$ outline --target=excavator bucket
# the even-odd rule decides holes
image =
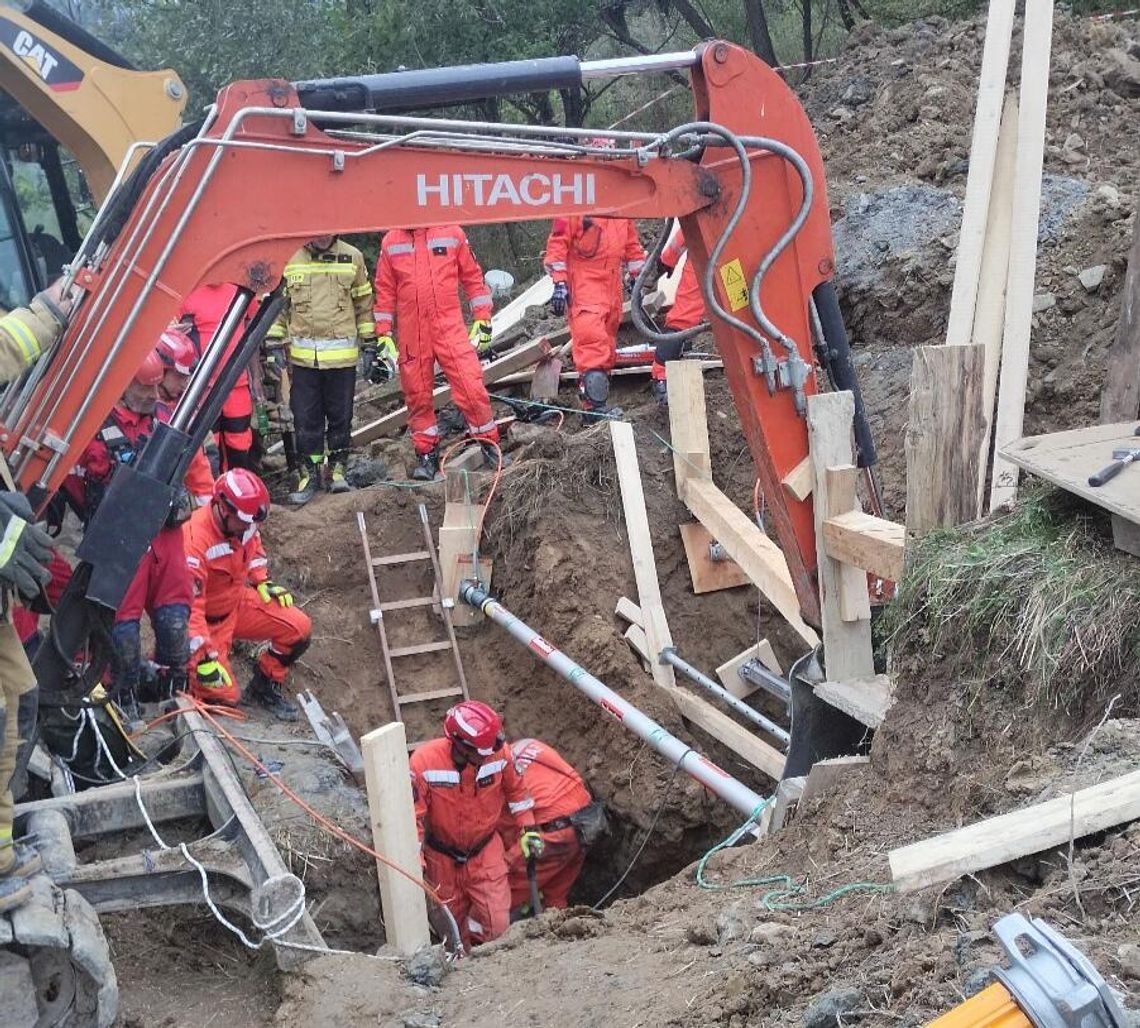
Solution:
[[[817,647],[793,663],[789,676],[791,691],[790,709],[791,721],[790,740],[783,778],[806,776],[813,764],[821,760],[864,753],[869,748],[870,732],[865,726],[817,696],[814,687],[826,680],[820,660],[822,647]]]

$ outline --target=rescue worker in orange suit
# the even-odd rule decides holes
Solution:
[[[542,839],[534,829],[534,802],[515,769],[512,753],[502,734],[502,723],[497,713],[484,702],[466,700],[449,709],[444,719],[444,736],[425,743],[413,750],[409,760],[423,873],[455,918],[464,947],[493,940],[509,927],[511,899],[505,846],[499,827],[504,809],[515,824],[515,838],[509,849],[519,848],[524,857],[542,852]]]
[[[234,640],[269,641],[247,689],[248,697],[284,721],[297,720],[297,707],[285,698],[282,687],[289,669],[310,645],[311,619],[295,605],[290,590],[271,581],[258,527],[270,513],[270,495],[262,480],[248,469],[231,469],[215,481],[211,503],[196,510],[183,527],[185,551],[193,589],[190,628],[191,692],[205,702],[236,705],[243,696],[230,663],[230,648]]]
[[[161,335],[156,351],[164,367],[163,377],[158,384],[158,400],[155,411],[160,421],[170,422],[177,404],[187,387],[197,359],[196,351],[190,336],[173,324]],[[192,457],[183,482],[195,507],[209,503],[212,496],[214,478],[207,457],[202,449],[198,448]]]
[[[221,470],[238,467],[253,468],[253,434],[252,427],[253,403],[248,371],[243,369],[224,403],[215,429],[218,445]],[[211,343],[220,324],[238,291],[238,287],[231,283],[201,285],[182,301],[177,318],[193,341],[199,358]],[[251,303],[244,316],[239,330],[234,333],[227,347],[227,359],[237,346],[243,331],[252,321],[257,309],[257,303]]]
[[[544,267],[555,284],[550,308],[557,317],[568,313],[573,361],[579,376],[578,388],[581,405],[588,412],[620,418],[621,409],[609,405],[610,373],[616,362],[617,333],[621,320],[625,285],[634,282],[647,257],[631,220],[574,215],[556,219],[546,244]]]
[[[544,908],[564,908],[568,906],[569,893],[581,870],[586,856],[586,845],[571,818],[591,807],[593,800],[580,775],[550,746],[536,739],[521,739],[510,743],[515,769],[534,802],[535,829],[543,839],[543,853],[535,864],[538,887]],[[528,859],[515,847],[508,851],[508,867],[512,911],[528,911],[531,898],[528,876]],[[504,822],[505,842],[509,839],[511,825]]]
[[[165,699],[185,687],[191,586],[182,545],[181,523],[187,512],[181,505],[172,510],[163,528],[156,534],[140,563],[116,612],[111,634],[111,692],[120,703],[138,699]],[[157,419],[158,387],[164,376],[165,367],[157,351],[151,351],[103,425],[62,485],[61,493],[86,527],[93,517],[119,466],[134,464],[154,430]],[[159,669],[158,696],[139,696],[142,665],[140,621],[144,611],[149,614],[155,638],[154,660]]]
[[[501,461],[497,447],[499,435],[477,354],[491,344],[492,297],[480,266],[462,229],[456,224],[432,228],[389,231],[382,240],[376,274],[375,320],[380,358],[392,352],[397,340],[400,381],[409,413],[408,423],[418,463],[411,477],[428,482],[440,476],[439,431],[433,406],[434,366],[438,362],[452,389],[452,398],[467,421],[469,436],[481,444],[486,465],[495,466]],[[457,291],[461,285],[470,306],[473,322],[470,333],[466,329]],[[379,372],[383,362],[376,362],[372,368]]]
[[[707,320],[707,315],[703,296],[693,263],[687,259],[682,270],[674,301],[665,318],[665,329],[671,332],[680,332],[694,327]],[[651,372],[653,393],[659,404],[667,407],[666,362],[680,358],[685,347],[685,340],[671,340],[657,344]],[[674,229],[660,255],[657,269],[659,276],[672,272],[687,253],[682,232],[678,224]]]

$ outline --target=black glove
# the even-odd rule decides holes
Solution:
[[[35,599],[52,578],[48,567],[53,557],[50,537],[33,523],[34,515],[26,497],[19,492],[0,492],[0,581],[15,588],[21,597],[29,601]]]
[[[673,271],[673,267],[669,265],[659,257],[658,257],[655,264],[655,272],[658,279],[668,276]]]
[[[550,305],[551,311],[556,316],[562,316],[566,313],[569,297],[569,292],[566,283],[555,283]]]
[[[266,379],[275,384],[280,383],[286,363],[283,346],[265,348],[264,367],[264,374]]]

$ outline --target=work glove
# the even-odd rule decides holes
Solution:
[[[52,559],[51,537],[33,523],[34,515],[26,497],[21,492],[0,492],[0,581],[14,588],[23,599],[33,601],[52,578],[48,565]]]
[[[397,349],[393,338],[389,335],[384,335],[377,338],[375,347],[371,347],[373,354],[373,360],[369,370],[368,379],[372,384],[379,384],[389,381],[396,376]]]
[[[256,589],[262,601],[267,604],[275,601],[282,607],[291,607],[294,603],[294,597],[288,589],[271,581],[266,581],[257,585]]]
[[[541,856],[544,850],[545,846],[544,842],[540,834],[535,829],[528,829],[523,832],[519,841],[520,849],[525,859],[537,858]]]
[[[227,688],[232,684],[232,679],[225,668],[215,656],[208,656],[206,660],[199,662],[196,668],[197,681],[199,686],[208,689],[212,688],[216,689]]]
[[[480,354],[490,347],[492,340],[492,328],[491,321],[483,319],[477,319],[472,324],[469,335],[469,342]]]
[[[555,283],[550,303],[551,312],[556,316],[562,316],[566,313],[569,297],[569,292],[568,287],[565,282]]]
[[[658,279],[665,277],[672,273],[673,269],[673,266],[666,263],[662,258],[658,257],[655,264],[655,274]]]

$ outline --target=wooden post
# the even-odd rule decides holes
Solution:
[[[909,402],[909,421],[905,441],[907,464],[907,538],[918,538],[933,527],[950,526],[974,520],[980,443],[985,430],[982,403],[985,353],[981,346],[928,346],[914,349]]]
[[[480,610],[458,601],[458,591],[462,581],[476,579],[485,587],[489,587],[493,563],[485,556],[479,553],[479,564],[477,568],[472,565],[483,525],[485,506],[474,503],[471,497],[467,472],[448,470],[445,486],[446,499],[443,519],[438,536],[438,548],[441,577],[440,586],[441,600],[450,599],[453,603],[451,617],[454,627],[466,627],[484,620]]]
[[[854,415],[854,399],[850,391],[809,396],[807,418],[814,477],[813,494],[823,638],[828,681],[838,682],[871,677],[874,673],[870,626],[870,612],[864,577],[862,616],[855,620],[844,620],[841,613],[842,565],[827,554],[823,538],[822,524],[828,516],[842,512],[830,509],[828,468],[854,464],[852,426]]]
[[[1014,14],[1014,0],[990,0],[982,59],[965,197],[946,338],[947,345],[963,345],[970,341],[981,277],[984,247],[986,243],[988,215],[992,208],[991,197]]]
[[[994,435],[995,451],[990,497],[990,510],[1017,497],[1018,467],[1001,456],[1001,449],[1022,436],[1034,292],[1046,115],[1054,0],[1036,0],[1026,5],[1021,72],[1021,88],[1014,199],[1000,385]]]
[[[692,477],[711,481],[711,463],[703,375],[702,370],[692,361],[671,361],[667,367],[667,383],[669,402],[669,419],[677,495],[684,501],[686,484]]]
[[[1010,93],[1007,98],[1002,120],[986,236],[972,337],[972,343],[985,347],[982,410],[985,427],[979,453],[975,515],[980,518],[985,512],[987,474],[1001,354],[1010,246],[1019,107],[1015,93]]]
[[[616,465],[640,606],[650,656],[651,672],[656,683],[665,688],[675,688],[675,678],[672,666],[660,662],[659,657],[662,650],[673,645],[662,602],[632,427],[626,422],[610,421],[610,427]]]
[[[363,736],[361,741],[374,849],[417,879],[421,877],[418,841],[408,763],[405,729],[402,723],[393,722]],[[430,942],[425,894],[418,886],[386,864],[376,862],[387,943],[400,955],[411,955]]]

